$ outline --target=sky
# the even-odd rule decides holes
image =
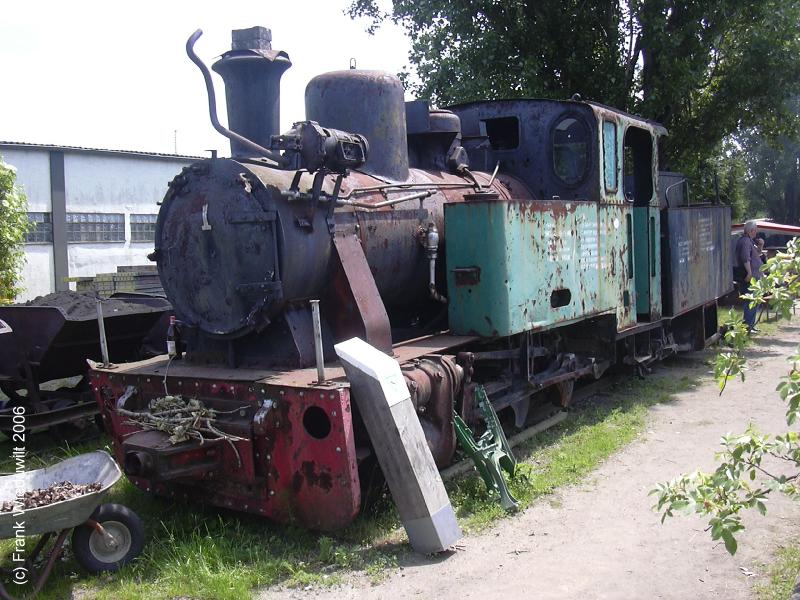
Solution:
[[[8,141],[155,152],[208,156],[208,149],[217,149],[221,156],[229,155],[229,143],[210,126],[206,93],[201,74],[185,53],[186,39],[198,28],[204,32],[194,49],[209,67],[221,54],[231,48],[231,30],[260,25],[272,29],[272,48],[288,52],[293,65],[281,78],[281,131],[287,130],[294,121],[304,120],[303,92],[308,81],[319,73],[348,68],[353,57],[358,68],[399,72],[407,63],[409,43],[401,28],[386,22],[372,37],[366,33],[367,19],[353,20],[343,12],[351,0],[229,0],[222,2],[175,0],[137,0],[132,3],[112,0],[4,0],[0,15],[0,141]],[[226,124],[223,81],[214,74],[221,123]]]

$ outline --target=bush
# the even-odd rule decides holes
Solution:
[[[786,405],[786,420],[789,430],[778,434],[761,434],[752,423],[743,434],[723,436],[721,449],[717,456],[720,462],[715,471],[684,474],[668,482],[661,483],[650,492],[658,497],[656,509],[662,512],[662,522],[677,513],[697,513],[707,518],[712,540],[722,540],[731,555],[737,551],[736,534],[745,528],[741,516],[744,511],[755,509],[763,515],[768,511],[766,501],[770,494],[778,492],[800,501],[800,431],[796,428],[800,420],[800,346],[789,359],[788,373],[778,383],[777,392]],[[800,238],[795,238],[787,244],[787,251],[780,252],[761,268],[765,275],[758,281],[752,280],[749,293],[741,297],[746,301],[769,307],[786,319],[790,319],[795,305],[800,299]],[[744,380],[747,366],[744,356],[748,335],[741,317],[731,315],[725,324],[724,342],[731,348],[716,355],[715,373],[722,393],[727,382],[738,377]],[[773,471],[768,459],[777,459],[784,467],[783,471]]]
[[[24,256],[23,245],[26,234],[30,226],[27,216],[27,200],[21,188],[16,185],[16,170],[11,166],[4,163],[0,156],[0,304],[7,304],[12,302],[18,293],[22,291],[20,285],[20,271],[24,263]]]

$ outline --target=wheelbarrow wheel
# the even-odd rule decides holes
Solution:
[[[97,508],[90,518],[103,527],[105,535],[88,523],[79,526],[74,529],[72,537],[72,549],[79,564],[89,573],[114,572],[138,556],[142,551],[144,540],[144,526],[138,515],[127,507],[117,504],[103,504]]]

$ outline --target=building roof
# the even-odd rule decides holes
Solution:
[[[81,153],[97,155],[108,155],[179,161],[184,162],[198,160],[205,157],[151,152],[128,150],[122,150],[102,149],[60,145],[5,141],[0,141],[0,150],[5,148],[23,150],[56,151],[75,153]]]
[[[776,223],[769,219],[754,219],[755,222],[759,231],[765,233],[787,235],[800,236],[800,227],[784,224]],[[742,233],[744,227],[744,223],[737,223],[732,225],[732,234]]]

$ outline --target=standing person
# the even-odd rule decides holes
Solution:
[[[744,226],[744,233],[737,242],[735,251],[737,268],[740,279],[740,293],[746,293],[751,290],[751,280],[759,280],[762,276],[761,267],[763,263],[758,249],[755,242],[757,231],[757,225],[755,221],[747,221]],[[743,317],[749,333],[756,332],[755,323],[758,306],[745,300],[744,313]]]

